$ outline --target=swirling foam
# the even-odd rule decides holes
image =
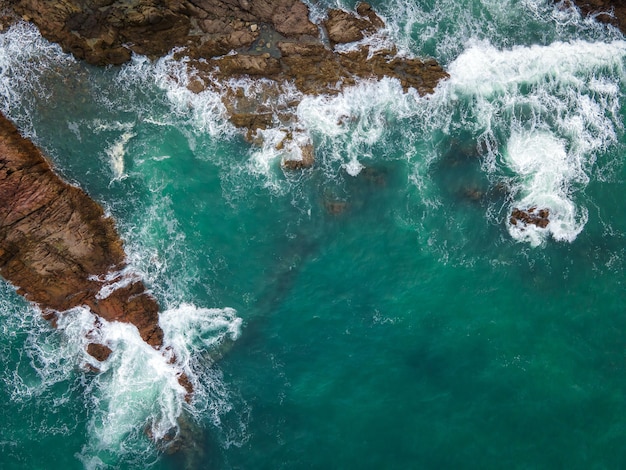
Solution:
[[[439,104],[446,108],[453,104],[461,107],[467,117],[462,124],[468,126],[485,148],[484,169],[492,178],[507,181],[513,196],[511,206],[532,207],[547,207],[551,212],[551,222],[545,230],[532,228],[523,232],[516,228],[509,228],[512,237],[538,245],[550,235],[557,240],[573,241],[582,229],[587,219],[587,210],[576,203],[576,193],[586,186],[590,180],[598,154],[615,145],[622,125],[619,111],[620,87],[625,77],[623,59],[626,54],[626,42],[594,43],[577,41],[570,43],[556,42],[548,46],[517,47],[507,50],[500,50],[485,42],[474,42],[449,68],[450,80],[439,92]]]

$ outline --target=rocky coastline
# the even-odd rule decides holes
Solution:
[[[438,82],[447,75],[435,61],[399,57],[395,49],[370,50],[370,46],[357,43],[385,26],[368,4],[360,4],[354,12],[331,10],[321,25],[310,22],[308,7],[299,0],[99,0],[0,0],[0,32],[15,21],[30,21],[38,27],[42,35],[76,57],[95,65],[118,65],[130,60],[133,53],[156,59],[175,49],[176,58],[186,58],[192,80],[187,87],[196,94],[209,87],[218,87],[233,124],[243,129],[247,138],[258,143],[257,130],[276,126],[284,128],[285,137],[279,145],[290,157],[283,160],[283,167],[291,171],[314,165],[314,150],[310,139],[295,121],[297,101],[286,103],[281,99],[286,87],[295,87],[303,94],[336,94],[359,79],[397,78],[406,92],[411,87],[421,94],[431,93]],[[158,323],[158,305],[138,277],[128,273],[121,241],[110,218],[105,216],[102,208],[81,190],[62,181],[36,147],[21,135],[9,120],[0,114],[0,274],[18,288],[17,292],[41,307],[44,316],[54,324],[58,313],[84,305],[101,319],[131,323],[136,326],[143,340],[158,350],[163,347],[163,333]],[[252,96],[236,86],[223,88],[230,78],[264,78],[263,84]],[[112,351],[107,345],[93,342],[87,346],[88,353],[99,361],[107,360]],[[193,389],[184,374],[179,381],[190,395]],[[357,42],[355,47],[339,53],[334,47]]]
[[[188,89],[197,93],[210,88],[220,93],[231,122],[242,130],[248,141],[260,144],[264,140],[258,130],[278,128],[285,136],[276,146],[282,154],[282,165],[286,170],[308,168],[314,164],[315,154],[311,138],[297,120],[297,98],[286,102],[284,98],[294,86],[303,95],[333,95],[363,79],[379,80],[385,77],[398,79],[404,90],[415,89],[421,96],[430,93],[447,74],[435,61],[400,56],[394,46],[372,48],[365,39],[382,32],[384,22],[367,3],[360,3],[354,11],[332,9],[318,25],[310,21],[309,7],[300,0],[77,0],[9,0],[10,10],[24,20],[34,23],[47,39],[59,43],[66,52],[95,65],[118,65],[130,60],[133,53],[158,58],[175,49],[175,59],[185,59],[188,69]],[[232,83],[233,78],[264,78],[251,90]]]
[[[190,79],[186,85],[194,94],[210,88],[220,92],[230,120],[252,142],[260,143],[259,131],[273,127],[282,130],[285,138],[275,147],[285,153],[281,164],[287,171],[312,167],[315,161],[315,150],[306,130],[297,123],[298,99],[286,102],[283,98],[288,89],[296,89],[303,95],[334,95],[364,79],[379,80],[385,77],[397,79],[405,92],[413,89],[422,96],[433,92],[438,83],[449,76],[434,60],[400,56],[394,46],[373,46],[369,38],[383,36],[384,22],[368,4],[360,3],[354,11],[331,9],[319,23],[312,23],[308,6],[297,0],[0,0],[0,8],[4,10],[0,23],[0,31],[13,20],[32,21],[46,38],[59,44],[67,52],[93,65],[119,65],[129,61],[134,53],[156,59],[173,51],[176,59],[185,59]],[[105,320],[133,323],[147,343],[159,350],[163,345],[163,333],[158,324],[158,305],[140,279],[127,273],[123,248],[113,222],[85,192],[60,180],[34,144],[23,138],[10,121],[0,115],[0,273],[18,288],[18,292],[41,307],[45,317],[54,322],[55,313],[84,305]],[[626,4],[607,0],[577,1],[580,11],[624,29],[626,25]],[[549,223],[549,210],[515,209],[508,221],[513,225],[535,225],[544,229]],[[105,360],[112,351],[106,345],[90,343],[87,351],[98,360]],[[253,91],[230,82],[230,78],[263,79]],[[181,376],[181,383],[191,393],[189,382]],[[563,0],[563,6],[572,6],[571,0]]]
[[[61,180],[36,146],[21,136],[16,128],[7,118],[0,114],[0,274],[18,288],[17,292],[40,307],[45,318],[55,323],[57,313],[85,305],[101,319],[130,323],[137,328],[142,339],[156,349],[163,348],[163,332],[158,323],[159,306],[153,296],[149,294],[139,277],[128,272],[122,242],[116,231],[113,220],[105,215],[103,209],[82,190]],[[87,352],[99,361],[106,360],[112,351],[106,344],[88,343]],[[185,377],[181,377],[181,383],[190,393],[191,389]]]

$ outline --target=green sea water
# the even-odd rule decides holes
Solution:
[[[96,69],[74,61],[23,24],[0,36],[0,108],[49,155],[59,173],[104,205],[124,239],[132,272],[141,275],[162,306],[162,328],[180,360],[174,368],[123,325],[105,324],[101,338],[116,350],[98,375],[86,371],[85,336],[94,318],[85,310],[64,313],[56,331],[6,283],[0,284],[0,469],[257,469],[624,468],[626,464],[626,221],[623,198],[626,190],[625,143],[626,42],[617,30],[580,17],[576,10],[543,0],[394,0],[371,2],[389,26],[372,44],[396,43],[402,53],[436,58],[451,75],[429,98],[404,93],[396,81],[365,82],[335,98],[303,98],[297,115],[316,146],[316,166],[302,172],[282,172],[281,154],[270,145],[252,147],[226,120],[217,93],[192,94],[171,77],[181,77],[181,65],[169,58],[153,63],[139,56],[122,68]],[[545,229],[511,227],[507,221],[512,207],[549,207],[551,222]],[[180,431],[183,449],[172,454],[147,438],[148,431],[166,437]],[[197,390],[191,403],[185,403],[174,374],[186,370]],[[309,1],[314,20],[330,7],[354,8],[355,2]],[[279,131],[269,129],[264,137],[271,143]]]

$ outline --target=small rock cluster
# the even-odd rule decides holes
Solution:
[[[522,210],[518,208],[513,209],[509,220],[510,224],[516,226],[523,228],[529,225],[534,225],[540,228],[546,228],[550,222],[549,217],[549,208],[537,210],[536,207],[532,207],[526,210]]]

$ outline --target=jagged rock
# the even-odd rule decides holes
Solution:
[[[97,343],[89,343],[87,347],[87,352],[93,357],[97,360],[101,362],[107,360],[110,355],[114,352],[108,346]]]
[[[526,210],[522,210],[518,208],[513,208],[509,221],[511,225],[518,226],[523,228],[529,225],[534,225],[540,228],[545,228],[550,224],[549,215],[549,209],[545,208],[538,211],[536,207],[532,207]]]
[[[363,17],[367,17],[372,24],[376,29],[382,29],[385,25],[382,19],[376,14],[372,8],[368,3],[362,2],[357,5],[356,10],[359,15]]]
[[[295,37],[305,35],[316,36],[318,33],[318,29],[309,19],[309,14],[308,7],[303,3],[299,1],[289,1],[284,0],[276,2],[279,4],[272,15],[272,21],[275,27],[276,31],[288,37]]]
[[[340,43],[347,43],[359,41],[368,33],[374,32],[376,28],[368,20],[362,19],[351,13],[343,10],[334,9],[329,11],[328,16],[324,23],[330,41],[335,44]]]

